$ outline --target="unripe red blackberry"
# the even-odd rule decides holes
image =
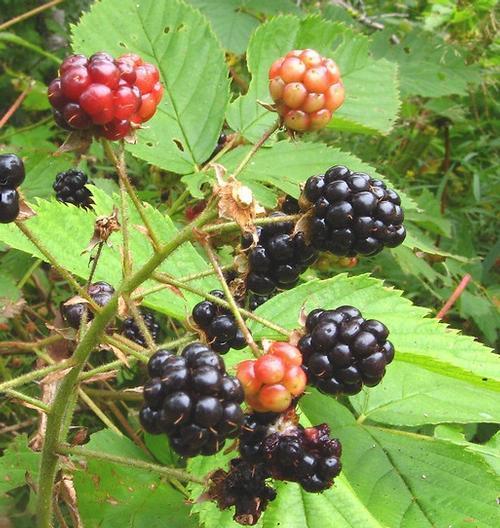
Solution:
[[[147,346],[146,340],[135,320],[134,317],[127,317],[122,324],[122,334],[127,338],[143,347]],[[152,338],[155,343],[158,342],[160,335],[160,326],[156,320],[154,315],[152,312],[145,310],[141,310],[141,315],[146,327],[149,331]]]
[[[156,66],[144,62],[137,55],[131,54],[124,55],[115,60],[108,53],[100,52],[93,55],[88,59],[82,55],[73,55],[66,58],[60,66],[59,76],[50,83],[48,89],[48,99],[54,110],[54,117],[57,124],[68,130],[92,130],[96,135],[112,140],[123,139],[137,126],[153,117],[162,98],[163,89]]]
[[[404,241],[406,233],[403,223],[404,215],[399,195],[393,190],[388,188],[383,181],[375,179],[364,173],[352,172],[344,166],[333,166],[323,174],[310,177],[305,184],[299,204],[304,212],[309,211],[308,223],[311,244],[317,249],[330,252],[338,256],[375,255],[385,247],[396,247]]]
[[[344,89],[338,67],[332,59],[322,57],[317,51],[310,49],[293,50],[274,62],[271,66],[269,72],[269,90],[286,127],[292,130],[301,132],[311,130],[315,130],[325,127],[331,119],[334,111],[340,107],[344,100]]]
[[[71,304],[61,304],[61,312],[64,319],[68,325],[76,329],[80,328],[81,321],[84,314],[86,313],[87,321],[91,321],[93,319],[94,315],[88,307],[87,303],[78,302]],[[105,306],[110,300],[115,291],[111,285],[103,281],[99,281],[90,285],[88,288],[88,294],[98,306]]]
[[[230,311],[209,300],[205,300],[195,305],[192,311],[192,317],[197,326],[204,332],[211,348],[219,354],[226,354],[231,348],[239,350],[244,348],[247,344],[243,334],[239,328],[237,323]],[[214,290],[209,293],[224,300],[224,292],[220,290]]]
[[[316,258],[316,251],[306,243],[303,233],[293,234],[294,226],[293,222],[283,221],[265,225],[257,228],[258,242],[254,247],[252,236],[247,234],[242,238],[241,247],[247,251],[249,270],[246,280],[247,289],[260,296],[268,296],[278,289],[288,289],[294,286],[298,281],[299,277]],[[285,216],[282,212],[271,213],[272,217]]]
[[[324,491],[332,486],[334,478],[339,475],[341,468],[340,458],[342,449],[339,440],[329,437],[330,431],[327,424],[306,428],[297,423],[296,416],[290,420],[287,416],[269,414],[264,415],[256,414],[247,415],[242,430],[239,447],[242,458],[250,463],[259,464],[264,464],[274,479],[298,482],[306,491],[315,493]]]
[[[147,369],[153,377],[148,380],[144,387],[145,406],[141,409],[140,419],[144,429],[152,434],[166,433],[169,438],[171,447],[182,456],[210,455],[219,451],[224,445],[226,438],[233,438],[237,436],[244,418],[240,405],[244,397],[242,388],[238,380],[227,374],[222,358],[207,346],[200,343],[193,343],[185,347],[180,357],[173,355],[164,350],[159,351],[150,358]]]
[[[394,346],[387,339],[389,332],[384,324],[376,320],[365,320],[357,309],[351,306],[342,306],[334,310],[316,309],[310,312],[306,320],[306,333],[299,341],[298,346],[303,356],[304,367],[307,372],[308,382],[324,393],[354,395],[361,391],[363,385],[371,387],[379,384],[385,373],[385,368],[394,358]]]
[[[86,188],[86,184],[89,183],[87,176],[84,172],[76,169],[70,169],[68,170],[57,174],[53,187],[56,192],[56,199],[61,202],[88,209],[92,207],[93,203],[92,198],[92,193]]]

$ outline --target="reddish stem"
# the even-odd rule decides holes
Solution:
[[[20,106],[27,95],[28,95],[32,88],[31,86],[27,87],[17,98],[0,120],[0,129],[7,123],[10,118],[17,110]]]
[[[443,319],[465,289],[472,278],[470,274],[466,274],[462,279],[447,301],[441,309],[436,316],[437,319]]]

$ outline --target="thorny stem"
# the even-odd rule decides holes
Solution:
[[[210,244],[209,240],[203,240],[200,236],[200,242],[204,249],[218,277],[220,283],[225,295],[226,299],[239,327],[243,334],[247,343],[251,349],[253,354],[257,358],[263,355],[258,346],[255,342],[244,321],[240,313],[238,306],[226,281],[215,254]]]
[[[109,141],[103,140],[103,145],[104,151],[109,160],[113,163],[117,171],[120,181],[124,186],[127,192],[140,216],[143,223],[147,230],[155,252],[159,251],[161,244],[157,237],[147,216],[144,206],[138,197],[130,181],[128,176],[124,159],[124,150],[122,145],[119,159]]]
[[[107,326],[116,313],[120,296],[132,293],[139,286],[150,277],[159,265],[178,247],[192,238],[194,230],[213,218],[217,214],[214,210],[215,203],[211,203],[196,219],[181,230],[167,243],[161,246],[140,269],[122,282],[110,300],[94,318],[87,331],[74,351],[72,359],[74,366],[65,377],[61,383],[55,396],[47,422],[46,434],[42,452],[38,486],[39,491],[37,509],[38,528],[50,528],[53,509],[53,493],[58,462],[56,448],[66,435],[64,424],[71,422],[72,408],[66,414],[66,403],[74,394],[78,379],[91,352],[98,344]]]
[[[143,401],[143,397],[141,393],[137,392],[127,391],[117,391],[102,389],[86,388],[85,391],[89,396],[100,398],[107,400],[134,401]]]
[[[91,398],[86,393],[83,389],[79,388],[78,391],[78,396],[94,413],[103,423],[105,426],[114,432],[119,436],[123,436],[120,430],[116,426],[106,415],[100,408],[99,406],[95,404]]]
[[[145,364],[148,362],[149,357],[138,350],[134,347],[132,343],[125,339],[118,339],[123,336],[117,336],[111,337],[106,335],[103,339],[104,342],[113,346],[120,349],[139,361]]]
[[[98,247],[96,253],[94,257],[92,257],[92,266],[87,282],[87,288],[91,285],[97,266],[104,245],[104,241],[101,241],[98,245]]]
[[[436,316],[437,319],[443,319],[457,300],[463,292],[472,278],[470,274],[466,274],[462,279],[445,304],[441,309]]]
[[[45,347],[64,339],[63,335],[54,334],[42,339],[35,341],[31,342],[15,341],[6,341],[0,342],[0,355],[8,354],[12,354],[24,352],[30,352],[35,349]]]
[[[233,221],[228,222],[209,224],[200,229],[202,232],[209,233],[215,232],[219,233],[223,233],[240,230],[241,228],[237,222]],[[289,215],[268,217],[256,218],[253,223],[256,225],[266,225],[270,224],[283,222],[294,221],[298,220],[303,215],[299,214]]]
[[[98,312],[100,308],[88,294],[86,290],[80,286],[72,274],[59,265],[56,259],[27,226],[25,222],[16,219],[16,225],[20,230],[33,244],[47,260],[72,287],[80,296],[86,299],[94,310]]]
[[[11,380],[4,382],[0,384],[0,393],[4,392],[8,389],[20,386],[35,380],[40,379],[51,373],[69,368],[75,364],[72,358],[63,362],[38,369],[17,377]]]
[[[157,281],[177,287],[180,289],[184,289],[201,297],[211,301],[225,308],[231,309],[228,302],[202,290],[179,281],[163,273],[155,272],[152,277]],[[245,317],[253,320],[287,337],[291,337],[291,332],[286,329],[247,310],[238,307],[238,310],[241,315]]]
[[[136,305],[132,302],[129,295],[125,295],[124,298],[128,308],[140,332],[145,339],[148,347],[151,351],[155,349],[156,345],[150,331],[149,330],[146,325],[143,317]]]
[[[281,120],[279,117],[274,124],[267,130],[264,133],[259,140],[255,143],[250,151],[246,155],[232,174],[235,179],[243,170],[246,166],[250,160],[261,147],[269,138],[274,132],[280,128],[281,124]]]
[[[25,402],[34,407],[47,414],[50,412],[50,407],[39,399],[31,397],[22,393],[12,389],[9,389],[5,391],[7,395],[11,397]]]
[[[101,460],[111,462],[130,467],[151,471],[170,478],[175,478],[182,482],[195,482],[201,484],[206,484],[206,480],[181,469],[162,466],[140,460],[127,458],[122,457],[106,453],[94,451],[86,448],[78,447],[72,447],[66,444],[59,444],[56,448],[57,453],[65,455],[73,455],[89,459]]]

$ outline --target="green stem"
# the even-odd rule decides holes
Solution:
[[[13,389],[9,389],[5,391],[7,395],[19,400],[21,400],[37,408],[43,412],[47,414],[50,412],[50,407],[40,400],[26,395]]]
[[[214,269],[215,270],[224,293],[226,299],[238,325],[244,336],[247,343],[251,349],[253,354],[257,358],[263,354],[255,342],[244,321],[240,313],[239,308],[226,281],[215,254],[208,240],[205,242],[201,241],[202,245],[205,250]]]
[[[38,348],[42,348],[64,339],[64,337],[58,334],[54,334],[42,339],[35,341],[31,342],[17,341],[6,341],[0,342],[0,354],[6,353],[12,353],[10,349],[15,349],[25,351],[31,351]]]
[[[11,380],[4,382],[0,384],[0,393],[4,392],[8,389],[20,386],[35,380],[40,379],[51,373],[71,367],[74,363],[73,359],[70,359],[55,365],[51,365],[43,368],[38,369],[28,373],[17,377]]]
[[[153,278],[158,281],[189,291],[201,297],[211,301],[225,308],[231,309],[228,302],[202,290],[179,281],[163,273],[153,272]],[[255,314],[254,313],[238,307],[238,310],[240,314],[282,334],[288,337],[291,337],[291,332]]]
[[[35,261],[19,281],[16,288],[21,289],[25,285],[30,278],[33,273],[41,264],[43,262],[42,259],[36,259]]]
[[[90,396],[107,400],[134,401],[143,401],[142,393],[129,391],[116,391],[103,389],[85,388],[85,392]]]
[[[123,144],[119,159],[115,154],[114,150],[109,141],[103,139],[103,145],[104,151],[109,160],[113,163],[117,171],[120,181],[124,186],[135,207],[139,214],[144,225],[148,231],[148,233],[155,251],[158,251],[161,245],[146,214],[144,206],[138,197],[129,179],[125,166]]]
[[[122,282],[109,302],[97,313],[88,330],[73,353],[74,366],[66,376],[60,385],[53,402],[52,408],[48,418],[45,439],[42,452],[38,485],[38,497],[37,510],[38,528],[50,528],[52,519],[53,505],[53,494],[58,462],[56,448],[59,443],[64,440],[65,433],[63,424],[70,422],[73,409],[69,409],[69,416],[66,416],[66,402],[72,397],[82,370],[92,351],[98,344],[106,328],[116,313],[120,296],[130,294],[153,274],[156,268],[178,247],[192,238],[196,229],[216,216],[215,203],[209,206],[192,222],[184,227],[172,240],[161,247],[138,271]]]
[[[76,456],[120,464],[125,466],[144,470],[154,472],[169,478],[175,478],[182,482],[195,482],[201,484],[206,484],[206,480],[202,478],[187,472],[181,469],[162,466],[136,459],[126,458],[80,447],[72,447],[66,444],[61,444],[56,446],[56,450],[59,454]]]
[[[233,221],[211,224],[205,226],[200,230],[206,233],[213,233],[211,232],[223,233],[240,230],[241,228],[238,223]],[[266,225],[276,223],[292,221],[296,221],[303,215],[297,214],[295,215],[289,215],[269,217],[257,218],[252,222],[256,225]]]
[[[122,433],[116,426],[106,415],[93,401],[86,393],[83,389],[79,388],[78,391],[78,396],[94,413],[103,423],[105,426],[117,434],[118,436],[123,437]]]

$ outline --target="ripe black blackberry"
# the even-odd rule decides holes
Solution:
[[[16,154],[4,154],[0,156],[0,223],[8,223],[12,222],[17,218],[20,209],[19,202],[19,195],[16,189],[25,179],[25,171],[23,162]]]
[[[92,194],[85,186],[89,182],[86,174],[79,170],[75,169],[70,169],[57,175],[53,187],[56,192],[56,197],[58,201],[84,208],[91,208],[93,204],[92,198]]]
[[[262,513],[267,507],[268,503],[276,498],[276,493],[275,489],[266,484],[266,480],[271,476],[265,464],[251,464],[238,457],[230,461],[229,472],[219,469],[210,476],[211,487],[207,490],[209,497],[217,502],[218,507],[222,510],[235,506],[235,512],[233,519],[241,525],[253,525],[257,523]]]
[[[361,391],[363,384],[370,387],[377,385],[384,376],[386,367],[394,358],[394,346],[387,339],[389,332],[384,324],[376,320],[365,320],[357,309],[351,306],[342,306],[334,310],[315,309],[310,312],[306,320],[306,333],[299,341],[298,346],[304,357],[303,365],[306,371],[309,383],[317,386],[320,391],[330,394],[343,394],[354,395]]]
[[[61,312],[64,319],[68,325],[76,329],[80,328],[81,321],[84,314],[87,313],[87,322],[93,319],[94,315],[91,310],[88,309],[88,303],[76,302],[69,305],[67,300],[66,302],[61,304]],[[90,285],[88,288],[88,293],[97,305],[102,306],[108,303],[115,291],[113,287],[107,283],[102,281],[100,281]]]
[[[262,296],[271,295],[277,288],[288,289],[294,286],[298,281],[300,275],[316,259],[316,251],[306,243],[304,233],[293,234],[294,222],[284,221],[257,227],[258,243],[253,247],[253,237],[249,234],[243,236],[241,244],[243,249],[247,251],[249,267],[249,271],[246,281],[247,288],[253,293]],[[281,212],[271,213],[272,217],[286,216]]]
[[[224,362],[221,357],[206,345],[196,342],[185,347],[181,355],[177,356],[166,350],[160,350],[151,357],[148,363],[148,370],[151,377],[144,386],[144,396],[145,404],[140,412],[140,420],[145,430],[152,434],[166,433],[169,438],[171,447],[181,456],[211,455],[221,450],[227,438],[234,438],[238,435],[244,416],[240,406],[244,398],[243,390],[239,381],[226,373]]]
[[[206,335],[207,340],[213,350],[221,354],[227,353],[231,348],[239,350],[243,348],[247,345],[245,338],[231,312],[211,301],[205,300],[195,305],[192,311],[192,317],[194,321],[203,331]],[[210,292],[210,294],[224,300],[224,292],[220,290],[214,290]]]
[[[406,230],[402,223],[404,216],[399,195],[393,189],[388,189],[383,181],[375,179],[364,173],[354,172],[343,166],[333,166],[323,174],[310,177],[306,182],[299,204],[303,211],[311,211],[312,215],[309,219],[310,238],[313,246],[320,250],[328,251],[338,256],[375,255],[385,247],[396,247],[402,243],[406,235]]]
[[[240,452],[244,460],[253,463],[264,463],[275,479],[298,482],[307,492],[321,492],[331,487],[334,479],[341,471],[340,457],[341,453],[341,443],[336,439],[330,438],[328,425],[322,424],[314,427],[306,428],[297,423],[297,416],[277,416],[270,413],[263,417],[260,413],[247,415],[240,437]]]
[[[127,317],[122,324],[122,335],[127,338],[143,347],[147,347],[147,342],[140,329],[136,323],[134,317]],[[147,310],[141,310],[141,315],[146,327],[149,331],[154,342],[158,342],[160,335],[160,326],[153,313]]]

